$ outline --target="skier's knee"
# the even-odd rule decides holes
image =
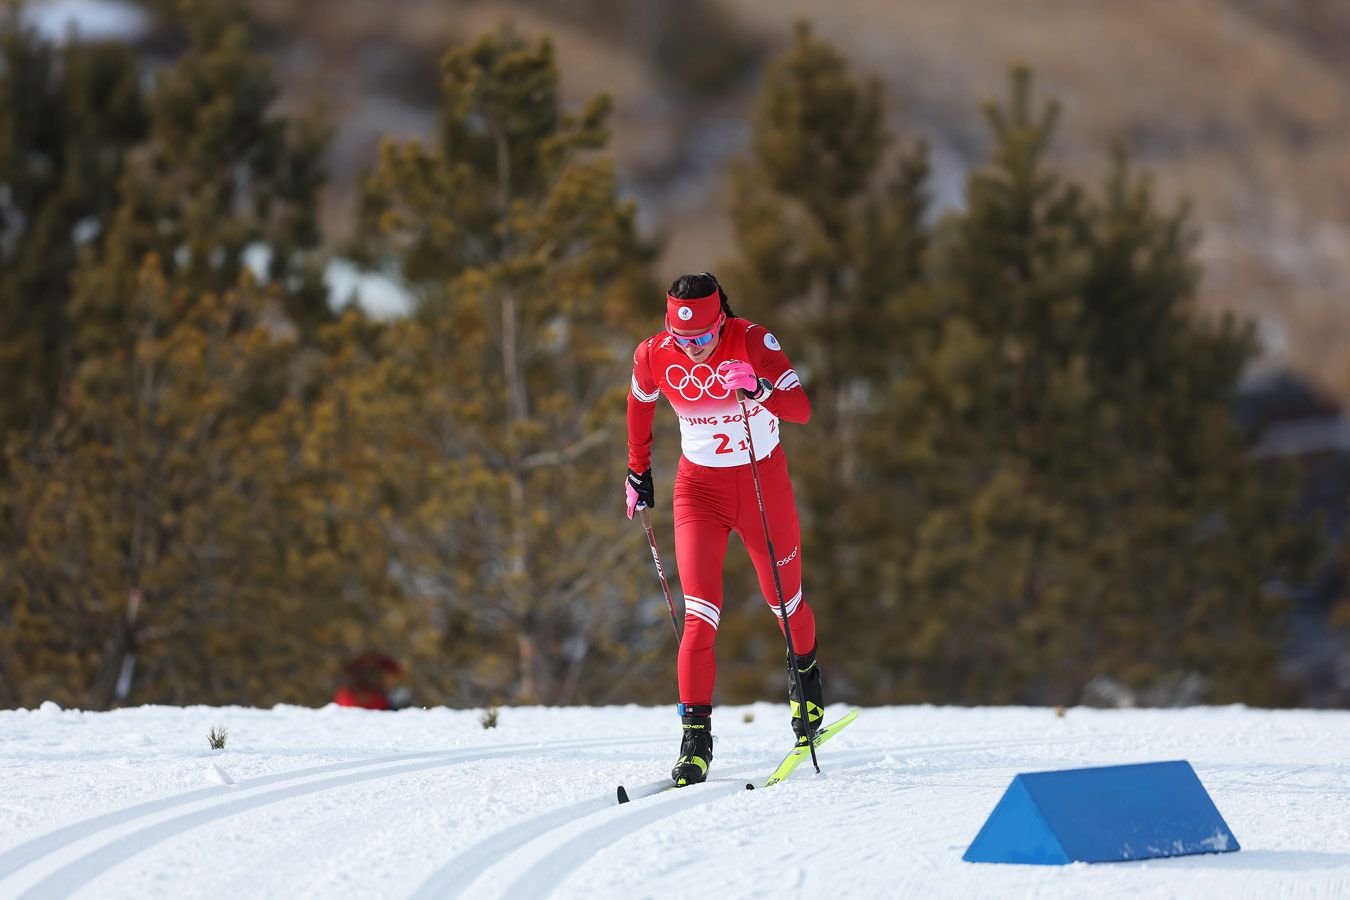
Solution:
[[[691,613],[686,615],[685,625],[680,647],[682,651],[694,651],[710,649],[716,640],[717,627],[705,620]]]

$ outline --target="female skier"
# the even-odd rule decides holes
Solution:
[[[676,556],[685,605],[685,620],[677,667],[683,734],[679,757],[671,775],[678,786],[705,781],[712,756],[711,707],[715,675],[714,645],[723,601],[722,571],[730,532],[738,533],[757,571],[762,592],[782,629],[772,570],[777,567],[812,734],[824,713],[814,614],[803,598],[799,524],[784,452],[779,445],[779,420],[803,424],[810,418],[810,404],[797,375],[772,332],[733,314],[725,292],[712,274],[701,273],[678,277],[667,291],[665,329],[640,343],[636,349],[627,412],[628,431],[627,512],[630,519],[639,505],[654,506],[654,490],[650,462],[655,401],[664,394],[680,420],[682,453],[675,478],[673,504]],[[737,392],[744,391],[768,525],[778,560],[769,555],[751,473],[749,448]],[[799,713],[801,700],[788,677],[792,724],[800,745],[808,739]]]

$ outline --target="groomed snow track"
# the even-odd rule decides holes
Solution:
[[[117,865],[183,833],[238,814],[321,791],[334,791],[350,785],[484,760],[548,755],[558,751],[648,743],[657,739],[645,738],[561,741],[544,744],[536,742],[485,748],[400,754],[298,769],[181,793],[102,814],[52,831],[0,854],[0,897],[15,895],[23,900],[67,897]],[[40,868],[51,867],[35,883],[21,886],[25,869]],[[346,774],[323,777],[338,771]]]
[[[310,710],[127,710],[109,714],[0,713],[0,898],[352,897],[605,898],[705,893],[743,897],[1032,895],[1043,896],[1350,896],[1350,714],[1219,709],[1116,712],[1073,710],[1063,720],[1047,709],[866,709],[857,724],[821,750],[822,776],[805,766],[784,785],[747,793],[745,783],[762,781],[787,748],[782,709],[766,705],[724,714],[710,783],[643,797],[640,786],[661,777],[677,739],[668,711],[639,709],[504,710],[502,729],[484,733],[471,711],[428,710],[389,715]],[[971,866],[959,857],[1014,773],[1161,758],[1190,758],[1245,849],[1237,854],[1130,865],[1052,868]],[[239,724],[232,749],[213,754],[179,736],[204,734],[203,722]],[[621,782],[635,789],[633,803],[617,805],[613,788]]]
[[[298,769],[190,791],[112,811],[59,828],[0,854],[0,896],[9,896],[12,882],[23,885],[15,895],[22,900],[68,897],[122,863],[184,833],[239,814],[322,791],[338,791],[353,785],[479,761],[557,756],[560,752],[670,742],[659,737],[628,737],[518,744],[489,748],[399,754]],[[463,896],[469,893],[519,900],[541,896],[541,886],[558,884],[580,870],[601,850],[655,823],[727,797],[745,793],[747,783],[761,781],[777,760],[767,754],[759,765],[743,765],[720,772],[704,786],[638,798],[621,807],[610,794],[550,809],[488,836],[450,858],[412,893],[414,900]],[[835,752],[826,757],[829,772],[845,771],[880,761],[876,752]],[[964,743],[923,747],[917,754],[934,754],[986,748],[982,743]],[[47,869],[35,882],[24,885],[24,869]],[[515,873],[500,879],[482,877],[489,872]],[[1043,740],[1015,742],[1042,745]]]

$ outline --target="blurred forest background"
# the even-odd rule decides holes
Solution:
[[[297,0],[37,0],[7,6],[0,55],[0,706],[326,702],[349,657],[372,647],[401,661],[418,704],[674,702],[674,645],[641,530],[623,518],[624,404],[633,344],[660,327],[662,287],[682,271],[717,271],[739,312],[774,328],[815,402],[813,422],[784,433],[802,510],[806,588],[820,620],[828,696],[858,702],[1350,705],[1350,425],[1342,411],[1350,397],[1350,7],[1327,0],[904,2]],[[731,553],[719,648],[719,701],[783,697],[782,641],[741,554]],[[679,439],[671,415],[658,417],[655,483],[667,509]],[[669,516],[657,511],[662,547],[673,564]]]

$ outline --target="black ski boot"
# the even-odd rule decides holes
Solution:
[[[802,690],[806,697],[807,713],[811,737],[816,733],[822,722],[825,705],[820,668],[816,660],[817,645],[809,653],[797,655],[797,668]],[[801,697],[797,690],[795,681],[789,671],[789,694],[792,719],[792,727],[799,746],[804,745],[809,739],[800,715]],[[790,656],[788,662],[789,670],[792,664]]]
[[[672,777],[677,787],[704,782],[712,759],[713,739],[711,731],[711,706],[696,706],[679,704],[682,719],[683,735],[680,750],[680,757],[672,771]]]

